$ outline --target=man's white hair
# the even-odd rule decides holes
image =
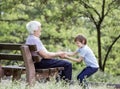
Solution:
[[[33,34],[35,30],[39,30],[38,29],[41,25],[41,23],[37,21],[31,21],[26,24],[26,28],[30,34]]]

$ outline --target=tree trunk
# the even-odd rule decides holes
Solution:
[[[102,70],[103,72],[102,63],[101,50],[101,38],[100,25],[98,25],[96,26],[97,30],[97,35],[98,47],[98,61],[100,70]]]

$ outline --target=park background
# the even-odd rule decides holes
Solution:
[[[42,25],[42,34],[40,38],[46,47],[49,51],[54,51],[54,52],[62,50],[63,51],[75,51],[77,47],[74,42],[74,38],[77,34],[81,34],[85,35],[88,41],[88,46],[92,49],[95,54],[96,58],[97,57],[100,68],[98,72],[93,76],[92,76],[88,79],[89,81],[98,82],[103,82],[120,83],[119,81],[120,77],[120,0],[0,0],[0,43],[19,43],[24,44],[26,39],[28,35],[28,33],[26,29],[26,24],[28,21],[35,20],[40,21]],[[75,78],[80,71],[85,67],[85,63],[78,63],[72,62],[73,64],[73,76],[74,80]]]

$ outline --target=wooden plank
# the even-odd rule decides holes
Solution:
[[[29,85],[34,85],[35,83],[36,78],[35,77],[36,74],[35,71],[34,63],[33,62],[31,53],[28,46],[22,45],[21,47],[21,51],[23,56],[24,64],[25,62],[26,72],[26,76],[27,80],[25,81],[27,81]]]
[[[28,44],[21,44],[9,43],[0,43],[0,50],[20,50],[20,48],[22,45],[26,45]],[[31,51],[37,51],[36,45],[28,45],[30,50]]]
[[[18,69],[25,70],[25,67],[13,66],[14,65],[9,66],[11,65],[7,66],[2,66],[2,69]]]
[[[64,67],[57,67],[57,70],[64,70]]]
[[[12,54],[0,53],[0,60],[14,60],[23,61],[23,56],[20,54]],[[36,62],[40,62],[41,61],[41,57],[38,55],[32,55],[33,60]]]
[[[21,74],[24,74],[26,69],[24,68],[26,67],[22,67],[10,65],[8,66],[2,66],[3,72],[3,74],[7,76],[11,76],[12,74],[12,80],[19,80],[21,78]]]
[[[23,61],[23,58],[21,54],[12,54],[0,53],[0,60],[16,60]]]
[[[48,69],[36,69],[36,72],[41,73],[49,73],[50,70]]]
[[[36,45],[28,45],[31,52],[33,51],[37,51],[37,49]]]
[[[0,50],[20,50],[20,47],[22,44],[8,43],[0,43]]]
[[[38,62],[40,62],[42,58],[40,58],[42,57],[38,54],[36,45],[29,45],[25,44],[20,47],[24,46],[28,46],[32,56],[33,61]]]
[[[42,58],[38,53],[39,52],[33,51],[35,52],[31,52],[32,57],[33,61],[38,62],[40,62]]]
[[[43,59],[38,55],[32,55],[32,57],[33,61],[38,62],[39,62]]]

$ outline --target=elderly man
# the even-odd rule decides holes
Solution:
[[[57,57],[61,57],[65,54],[62,52],[49,52],[45,47],[41,41],[40,39],[41,31],[42,30],[41,27],[41,23],[37,21],[31,21],[26,24],[27,31],[28,29],[29,34],[28,38],[26,40],[26,44],[30,44],[38,46],[37,47],[37,51],[38,51],[40,56],[42,57],[42,61],[41,61],[37,63],[35,63],[35,67],[36,69],[45,68],[49,68],[60,67],[64,67],[64,69],[61,74],[60,76],[65,80],[71,80],[72,74],[72,64],[69,62],[64,60],[56,59],[54,58]]]

